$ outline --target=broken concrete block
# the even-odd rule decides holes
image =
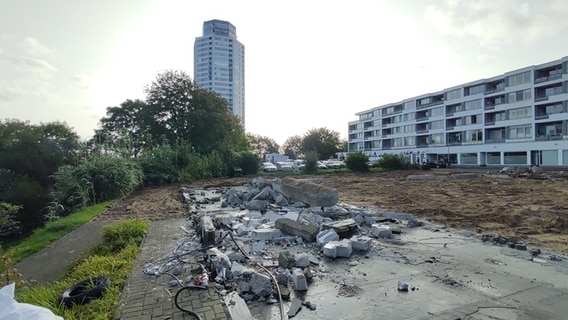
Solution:
[[[285,285],[283,286],[288,286],[288,283],[291,276],[290,272],[286,269],[285,269],[280,268],[276,270],[276,274],[275,276],[277,280],[278,284]]]
[[[340,241],[339,240],[339,244],[336,249],[336,253],[337,257],[350,257],[353,251],[351,240],[347,239],[344,239]]]
[[[295,257],[288,251],[280,251],[279,254],[278,258],[279,266],[286,269],[290,268],[294,266],[296,262]]]
[[[295,290],[300,291],[305,291],[308,289],[307,282],[306,278],[303,271],[300,269],[294,269],[292,273],[292,282]]]
[[[322,230],[333,229],[338,234],[340,238],[349,238],[358,230],[358,226],[354,219],[347,219],[343,220],[328,222],[322,224]]]
[[[379,238],[387,239],[392,238],[392,232],[390,226],[381,224],[373,224],[371,227],[370,235]]]
[[[329,242],[331,241],[335,241],[339,240],[339,236],[334,229],[328,229],[322,231],[318,233],[316,238],[317,240],[318,245],[323,246]]]
[[[262,228],[264,229],[257,229],[252,231],[251,233],[251,237],[253,240],[262,241],[272,240],[281,236],[282,235],[279,229],[268,229]]]
[[[309,205],[316,206],[322,206],[327,207],[335,205],[339,200],[339,198],[337,190],[320,185],[308,180],[304,180],[287,177],[282,180],[282,186],[281,188],[282,192],[286,197],[295,199],[303,202]]]
[[[310,262],[309,259],[309,255],[307,254],[300,254],[295,257],[295,266],[301,268],[308,267]]]
[[[251,291],[255,294],[259,296],[267,296],[271,294],[272,293],[272,289],[271,280],[269,276],[262,274],[261,274],[254,272],[251,278]]]
[[[335,258],[337,257],[337,241],[331,241],[324,245],[323,250],[323,254],[328,257]]]
[[[269,204],[269,202],[265,200],[252,200],[247,202],[246,203],[246,208],[250,210],[265,210],[268,208]]]
[[[339,257],[349,257],[352,253],[353,250],[351,245],[351,241],[347,239],[344,239],[340,241],[331,241],[324,245],[323,250],[324,255],[334,258]]]
[[[214,245],[216,241],[215,234],[215,228],[211,217],[207,216],[202,216],[200,222],[201,234],[201,238],[203,246],[207,246]]]
[[[302,303],[300,299],[296,298],[294,298],[291,304],[290,308],[288,312],[288,317],[292,318],[293,317],[297,314],[302,307]]]
[[[370,248],[371,243],[372,239],[370,237],[366,236],[354,236],[351,238],[351,242],[353,250],[360,251],[368,251]]]
[[[254,320],[254,318],[251,313],[245,301],[240,297],[236,291],[229,293],[225,298],[225,302],[231,319]]]
[[[312,225],[308,224],[303,224],[299,222],[286,218],[282,218],[275,222],[275,227],[280,230],[285,234],[295,236],[300,236],[304,241],[309,242],[314,242],[318,231],[318,228]]]
[[[275,197],[275,204],[280,206],[285,207],[289,205],[289,204],[288,200],[282,195],[280,194]]]

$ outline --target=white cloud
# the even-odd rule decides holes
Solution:
[[[564,0],[502,0],[498,1],[490,0],[480,0],[476,1],[466,0],[445,0],[438,4],[425,6],[424,19],[440,33],[461,38],[471,38],[483,44],[521,43],[527,45],[541,38],[562,33],[568,25],[568,20],[563,16],[568,10],[568,2]]]
[[[26,54],[36,56],[42,55],[46,55],[51,53],[51,49],[50,49],[42,44],[36,39],[32,37],[26,37],[23,41],[19,43],[19,45]]]
[[[57,68],[50,64],[45,60],[27,57],[21,57],[18,61],[24,68],[25,70],[40,76],[48,76],[57,71]]]

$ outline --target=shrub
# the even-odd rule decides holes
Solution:
[[[360,172],[368,172],[369,170],[369,157],[361,151],[356,151],[358,152],[349,153],[344,162],[347,168],[353,171]]]
[[[260,163],[260,161],[258,158],[254,153],[246,151],[244,151],[239,154],[239,158],[237,162],[237,166],[233,169],[240,169],[242,170],[242,174],[244,175],[257,174]]]
[[[147,231],[149,224],[147,221],[136,219],[132,219],[119,223],[107,225],[103,228],[102,235],[103,242],[93,249],[93,253],[99,255],[111,255],[119,252],[131,244],[138,245]]]
[[[305,162],[306,160],[305,166],[303,169],[304,174],[305,173],[313,173],[317,172],[317,164],[318,158],[316,153],[314,152],[307,152],[305,155]]]
[[[385,169],[397,170],[406,168],[407,164],[405,158],[399,155],[389,154],[385,154],[379,159],[378,164],[379,166]]]

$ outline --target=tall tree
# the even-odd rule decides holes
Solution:
[[[259,159],[264,159],[266,154],[274,153],[278,153],[280,148],[276,141],[266,136],[262,136],[257,134],[247,133],[246,135],[251,148],[251,151],[257,155]]]
[[[326,128],[318,128],[309,130],[303,137],[302,142],[301,149],[303,153],[311,152],[315,152],[320,160],[327,159],[334,156],[336,152],[341,151],[342,144],[340,138],[340,133]]]
[[[150,123],[144,111],[147,105],[143,100],[132,100],[128,99],[119,106],[107,108],[106,116],[100,120],[101,128],[96,131],[91,144],[113,150],[122,152],[126,152],[126,156],[137,157],[146,148],[152,147],[153,143],[152,137],[149,131]]]
[[[41,211],[50,200],[49,191],[53,183],[52,175],[62,166],[75,163],[79,148],[78,135],[64,123],[56,122],[38,125],[32,125],[28,123],[15,120],[0,121],[0,200],[21,207],[21,211],[15,216],[24,232],[29,231],[43,224]]]
[[[283,145],[284,153],[286,155],[291,159],[297,159],[297,158],[302,156],[302,137],[298,135],[294,135],[286,139]]]
[[[214,150],[222,150],[231,149],[235,146],[225,144],[237,141],[241,143],[246,140],[242,127],[234,115],[230,115],[227,101],[214,92],[198,88],[185,72],[169,70],[159,74],[154,82],[145,89],[147,96],[147,107],[143,109],[144,119],[148,119],[149,133],[156,137],[163,137],[172,144],[181,141],[189,142],[195,150],[201,153],[208,153]]]

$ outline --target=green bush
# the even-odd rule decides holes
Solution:
[[[93,253],[99,255],[111,255],[119,252],[131,244],[139,245],[149,226],[149,222],[139,219],[131,219],[123,222],[104,226],[102,233],[103,242],[93,249]]]
[[[139,165],[133,160],[119,156],[94,154],[75,167],[69,166],[62,166],[54,175],[54,186],[50,193],[52,201],[46,208],[45,214],[51,216],[59,214],[66,215],[79,208],[98,203],[122,197],[141,185],[143,178],[143,174]],[[62,209],[61,212],[53,212],[54,208],[56,210]]]
[[[402,156],[398,155],[390,154],[383,154],[381,158],[379,159],[378,164],[381,167],[385,169],[393,170],[397,170],[406,168],[407,166],[406,160]]]
[[[361,151],[356,151],[358,152],[349,153],[344,161],[347,168],[353,171],[358,172],[368,172],[369,170],[369,157]]]
[[[244,151],[239,154],[239,157],[237,163],[237,168],[240,168],[242,170],[242,174],[245,175],[255,174],[258,172],[259,164],[260,166],[260,161],[257,156],[253,153],[248,151]]]
[[[307,152],[304,158],[306,162],[304,167],[303,170],[304,173],[316,173],[317,171],[317,164],[318,158],[316,153],[314,152]]]

